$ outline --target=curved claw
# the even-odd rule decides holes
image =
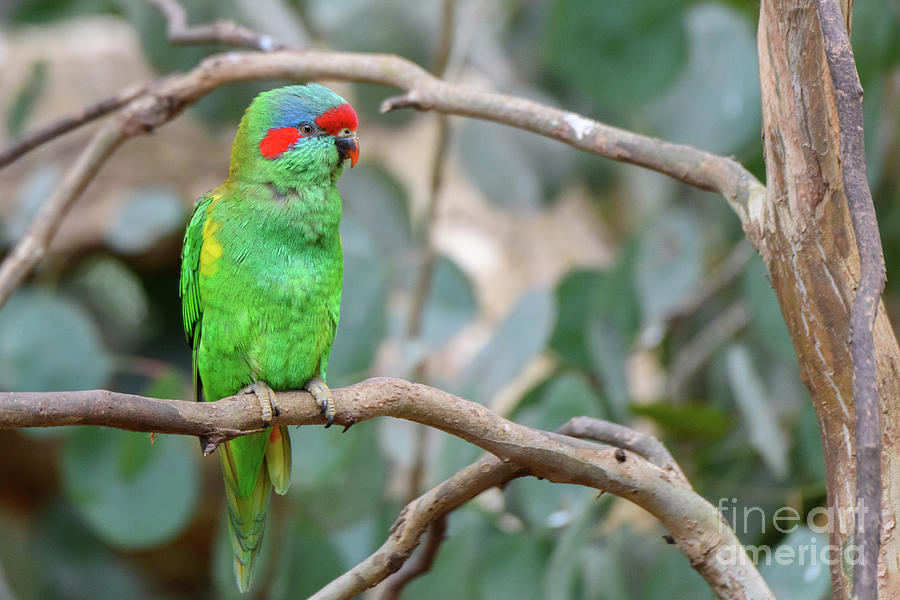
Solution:
[[[265,381],[257,381],[243,390],[244,393],[252,393],[257,397],[261,410],[263,427],[270,427],[273,416],[280,416],[280,410],[274,390]]]
[[[332,426],[336,412],[331,391],[327,384],[318,376],[313,378],[306,384],[305,388],[315,399],[317,404],[320,408],[322,413],[326,418],[326,423],[325,428]]]

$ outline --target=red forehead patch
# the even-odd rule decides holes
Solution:
[[[264,138],[259,142],[259,150],[263,157],[269,160],[277,158],[291,147],[300,138],[300,133],[297,128],[291,127],[283,127],[269,130]]]
[[[316,119],[316,123],[329,135],[337,135],[344,127],[354,131],[358,128],[358,120],[356,112],[349,104],[346,103],[328,110]]]

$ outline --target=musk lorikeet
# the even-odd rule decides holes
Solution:
[[[185,332],[192,349],[196,400],[214,401],[243,391],[257,394],[266,426],[278,412],[274,390],[309,389],[331,424],[335,412],[325,380],[328,360],[339,317],[344,262],[338,228],[343,208],[336,183],[347,158],[353,167],[358,159],[357,114],[345,100],[323,85],[312,84],[279,88],[259,95],[246,110],[233,144],[226,183],[199,198],[184,238],[180,284]],[[280,494],[286,493],[290,481],[291,453],[288,428],[280,426],[229,440],[220,447],[236,579],[241,592],[250,588],[253,561],[260,550],[271,486]]]

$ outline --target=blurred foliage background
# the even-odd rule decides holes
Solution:
[[[331,361],[330,384],[338,387],[372,375],[412,378],[464,395],[522,423],[551,430],[577,414],[609,419],[660,435],[702,495],[741,515],[742,507],[761,507],[748,522],[732,522],[746,545],[827,545],[826,537],[803,526],[787,536],[772,527],[778,506],[805,512],[825,502],[824,469],[816,419],[764,268],[723,200],[644,170],[599,159],[546,139],[490,123],[451,117],[446,153],[437,154],[437,115],[406,112],[379,115],[378,104],[394,90],[347,84],[336,86],[361,112],[362,164],[342,177],[346,269],[341,322]],[[0,389],[12,391],[106,388],[166,398],[188,398],[189,352],[183,339],[177,285],[181,236],[194,198],[224,180],[231,137],[252,95],[281,82],[261,82],[220,88],[153,136],[130,141],[103,170],[64,225],[40,271],[0,311]],[[447,77],[451,81],[531,97],[636,131],[734,156],[764,181],[755,32],[759,3],[750,0],[698,1],[458,0]],[[0,598],[235,598],[218,460],[202,458],[195,440],[94,428],[0,431]],[[431,572],[408,587],[407,598],[569,599],[706,598],[712,595],[656,522],[638,507],[595,491],[525,478],[486,494],[450,516],[448,537]],[[289,496],[275,499],[254,598],[304,597],[380,546],[403,503],[480,455],[476,447],[409,423],[385,419],[356,425],[347,435],[312,427],[294,431],[294,482]],[[141,0],[12,0],[0,5],[0,132],[4,141],[145,78],[191,67],[218,48],[168,46],[161,17]],[[188,3],[192,22],[230,17],[293,45],[397,53],[428,67],[442,28],[440,0],[199,0]],[[887,305],[896,321],[900,300],[894,268],[900,260],[900,142],[900,5],[890,0],[856,3],[853,42],[866,98],[868,174],[879,214],[888,266]],[[0,241],[9,249],[86,139],[83,131],[48,144],[0,173]],[[801,600],[828,597],[828,568],[822,564],[772,565],[760,565],[776,596]],[[430,249],[436,254],[423,302],[413,300]],[[435,194],[429,188],[435,156],[445,175]]]

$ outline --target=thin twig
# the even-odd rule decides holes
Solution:
[[[645,508],[667,527],[677,546],[721,598],[772,598],[771,593],[718,510],[677,477],[633,453],[534,429],[504,419],[483,406],[431,387],[395,379],[372,379],[333,391],[336,423],[347,427],[364,420],[387,415],[425,424],[464,439],[536,476],[555,482],[584,485],[618,495]],[[259,408],[251,395],[240,395],[209,403],[162,400],[104,391],[0,393],[0,428],[83,424],[101,425],[140,431],[208,436],[217,434],[226,439],[236,432],[254,431],[262,425]],[[324,418],[308,392],[288,391],[279,393],[280,415],[272,421],[276,425],[324,424]],[[395,558],[394,569],[380,571],[372,580],[354,576],[340,594],[320,597],[348,598],[377,583],[403,563]]]
[[[878,585],[878,557],[881,539],[881,460],[882,446],[877,371],[875,360],[874,324],[885,281],[885,266],[873,201],[866,177],[862,100],[863,92],[857,73],[847,28],[849,17],[845,20],[838,0],[817,0],[816,7],[822,32],[826,57],[834,89],[839,123],[841,168],[843,185],[853,226],[860,263],[859,283],[850,310],[850,347],[853,366],[853,391],[855,418],[857,508],[856,512],[855,545],[861,550],[853,571],[853,597],[858,600],[877,599]]]
[[[392,86],[407,91],[403,96],[386,102],[383,109],[388,110],[404,106],[495,121],[553,138],[585,151],[609,158],[650,168],[702,189],[719,191],[745,223],[748,218],[748,206],[764,197],[765,187],[736,161],[687,146],[674,144],[612,127],[574,113],[521,98],[445,83],[410,61],[394,55],[313,51],[282,51],[263,54],[232,52],[209,57],[188,73],[173,75],[160,81],[123,108],[121,128],[126,137],[150,132],[177,116],[184,108],[226,83],[259,79],[328,80],[354,81]],[[13,289],[43,256],[46,246],[38,246],[27,261],[15,265],[17,278],[0,280],[0,307]],[[58,205],[59,214],[53,216],[54,223],[63,217],[70,203]]]
[[[645,434],[621,425],[607,421],[588,417],[580,416],[571,419],[556,431],[560,434],[589,439],[632,451],[638,454],[657,466],[675,474],[687,484],[688,482],[680,467],[664,445],[653,435]]]
[[[166,30],[168,41],[175,44],[194,44],[215,43],[258,50],[267,52],[286,48],[287,46],[266,35],[261,35],[230,20],[220,20],[196,26],[188,26],[186,10],[176,0],[147,0],[148,3],[156,7],[162,14],[166,21],[167,26]]]
[[[76,114],[67,116],[34,130],[14,141],[6,148],[0,151],[0,169],[14,162],[35,148],[47,142],[117,110],[146,91],[148,83],[141,83],[127,87],[116,95],[85,107],[82,111]]]
[[[24,236],[0,265],[0,305],[1,307],[24,278],[43,257],[65,214],[81,194],[106,160],[126,137],[117,123],[107,122],[93,136],[85,149],[67,172],[61,183],[35,216]]]
[[[690,340],[679,349],[673,360],[666,383],[666,395],[671,397],[679,394],[683,387],[708,359],[717,348],[748,324],[750,317],[743,301],[736,301],[714,318]]]
[[[314,595],[309,600],[333,600],[351,597],[378,583],[400,568],[411,555],[417,546],[421,537],[435,520],[440,519],[461,505],[489,489],[528,474],[527,470],[511,462],[505,462],[492,455],[486,455],[407,505],[402,511],[392,527],[388,538],[379,549],[354,567],[331,582]]]
[[[384,590],[379,600],[397,600],[401,595],[406,585],[415,578],[428,572],[431,568],[441,545],[445,537],[447,525],[447,513],[432,521],[427,530],[425,542],[421,550],[413,556],[411,560],[407,560],[399,570],[388,578],[383,584]]]

